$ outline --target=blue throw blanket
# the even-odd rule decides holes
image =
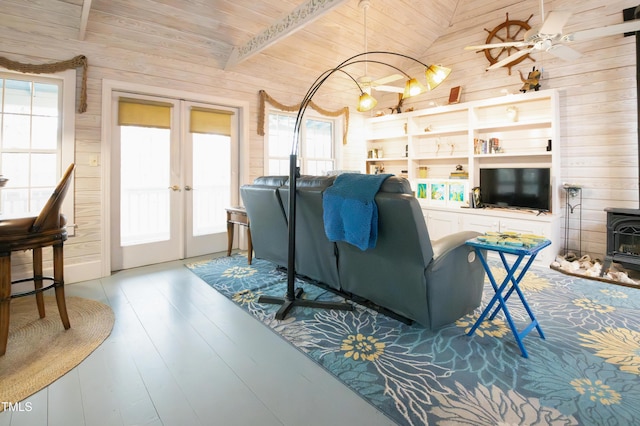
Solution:
[[[345,241],[363,250],[375,247],[378,233],[378,210],[374,199],[383,181],[391,174],[370,175],[347,173],[338,176],[333,185],[326,189],[323,194],[323,216],[325,232],[330,241]]]

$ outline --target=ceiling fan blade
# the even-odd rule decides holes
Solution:
[[[510,42],[498,43],[479,45],[467,46],[463,49],[467,50],[481,50],[494,48],[509,47],[524,47],[532,44],[524,41],[520,41],[518,42]]]
[[[396,81],[404,78],[404,76],[400,74],[393,74],[376,80],[375,79],[372,83],[375,85],[382,85]]]
[[[623,23],[580,31],[565,35],[562,39],[564,41],[580,41],[603,37],[630,32],[640,31],[640,20],[634,20]]]
[[[524,49],[517,52],[495,63],[487,68],[485,69],[488,70],[495,69],[503,66],[506,65],[531,52],[535,48],[527,48],[529,49]]]
[[[404,88],[402,87],[395,86],[381,85],[377,85],[379,86],[374,86],[374,89],[377,91],[393,92],[398,93],[404,93]]]
[[[566,23],[570,17],[571,13],[567,11],[551,11],[548,15],[543,24],[538,31],[538,34],[551,35],[562,34],[563,28]]]
[[[561,59],[568,61],[575,60],[582,56],[581,53],[569,47],[559,44],[555,44],[557,45],[553,45],[548,49],[546,51],[555,56]]]

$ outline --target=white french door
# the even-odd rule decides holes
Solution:
[[[174,260],[226,250],[226,206],[237,204],[238,167],[237,116],[232,109],[187,101],[113,92],[114,122],[112,136],[111,257],[112,271]]]

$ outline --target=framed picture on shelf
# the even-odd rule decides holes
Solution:
[[[449,182],[447,205],[454,207],[468,204],[468,195],[469,191],[468,186],[468,182]]]
[[[416,198],[421,199],[426,199],[427,197],[428,184],[426,183],[418,183],[417,185],[417,189]]]
[[[436,205],[445,205],[447,201],[448,196],[447,194],[448,186],[447,182],[432,182],[430,185],[429,200],[429,204]]]
[[[461,86],[458,86],[451,88],[448,103],[451,104],[456,104],[460,102],[461,94]]]

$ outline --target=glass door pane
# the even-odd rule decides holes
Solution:
[[[222,232],[226,232],[226,214],[225,207],[231,206],[231,138],[227,136],[192,133],[193,147],[192,163],[193,171],[193,208],[192,215],[193,225],[192,236],[198,236]]]
[[[171,137],[169,129],[150,128],[130,126],[121,126],[121,206],[120,210],[121,224],[121,245],[125,246],[169,240],[170,236],[170,180],[170,159]]]

